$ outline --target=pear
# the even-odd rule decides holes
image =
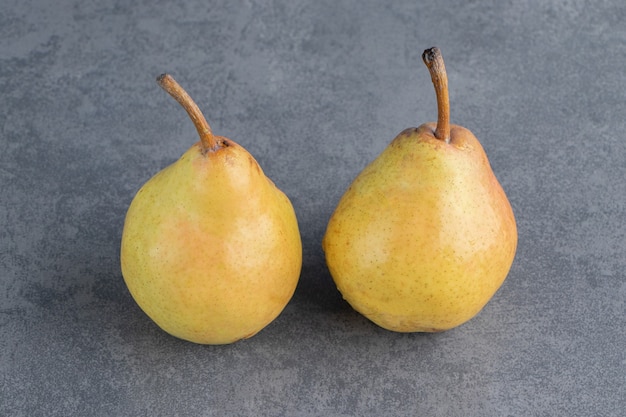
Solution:
[[[163,330],[179,338],[199,344],[227,344],[253,336],[276,318],[292,297],[300,275],[302,260],[302,245],[296,216],[290,200],[265,174],[251,154],[232,140],[214,135],[198,107],[177,82],[168,73],[157,77],[158,84],[184,107],[197,129],[200,139],[175,162],[156,174],[142,186],[132,200],[125,218],[121,243],[121,268],[124,280],[133,298],[144,312]]]
[[[441,52],[437,47],[425,50],[422,57],[431,74],[436,93],[438,108],[438,123],[429,123],[402,131],[354,180],[340,200],[328,223],[322,244],[330,273],[344,299],[356,310],[381,327],[396,332],[434,332],[447,330],[463,324],[479,313],[503,283],[513,262],[517,244],[517,230],[513,211],[505,193],[495,176],[482,146],[469,129],[450,124],[447,77]]]

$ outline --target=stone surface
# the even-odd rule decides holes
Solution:
[[[570,0],[508,2],[447,0],[423,4],[413,1],[156,1],[152,2],[4,0],[0,20],[0,415],[13,416],[281,416],[394,416],[621,415],[626,407],[626,64],[626,7],[621,0],[590,2]],[[436,98],[420,52],[435,44],[442,49],[449,75],[453,121],[470,129],[480,139],[515,210],[519,229],[519,250],[507,281],[478,317],[456,329],[441,334],[395,334],[376,327],[355,312],[340,297],[325,266],[320,244],[327,220],[347,185],[402,129],[436,119]],[[154,82],[161,72],[170,72],[198,102],[215,131],[244,145],[293,201],[300,222],[304,247],[304,265],[297,293],[278,319],[254,338],[229,346],[199,346],[178,340],[157,329],[131,299],[121,277],[118,255],[124,215],[134,193],[153,174],[176,159],[197,139],[185,113]]]

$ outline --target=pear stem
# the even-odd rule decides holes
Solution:
[[[435,46],[424,51],[422,58],[428,69],[435,89],[438,109],[438,115],[437,126],[434,134],[436,138],[448,142],[450,141],[450,108],[447,75],[441,51]]]
[[[165,73],[157,77],[157,83],[185,109],[192,121],[200,137],[201,144],[205,152],[216,150],[222,145],[213,134],[209,125],[204,116],[197,105],[184,89],[179,85],[171,75]]]

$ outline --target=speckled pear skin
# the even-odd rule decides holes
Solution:
[[[409,128],[400,133],[383,152],[357,176],[339,202],[329,222],[322,242],[327,264],[339,291],[353,308],[381,327],[398,332],[434,332],[450,329],[468,321],[484,307],[505,280],[514,259],[517,243],[517,228],[512,208],[490,165],[482,146],[470,131],[460,126],[451,125],[449,142],[435,138],[435,123],[428,123],[416,128]]]
[[[219,138],[222,148],[208,152],[197,142],[180,159],[151,178],[136,194],[126,215],[121,245],[121,266],[124,279],[134,299],[147,315],[165,331],[179,338],[202,344],[228,344],[254,335],[277,317],[292,297],[299,278],[302,261],[302,245],[296,216],[290,201],[263,172],[256,160],[242,147],[231,140]]]

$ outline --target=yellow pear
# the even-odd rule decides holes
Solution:
[[[353,308],[381,327],[398,332],[437,332],[455,327],[474,317],[487,303],[505,280],[514,259],[517,243],[517,230],[512,208],[490,165],[482,146],[469,130],[449,123],[449,105],[447,79],[443,59],[438,48],[430,48],[424,52],[423,59],[429,70],[435,87],[438,106],[438,121],[407,129],[400,133],[381,154],[358,175],[340,200],[328,223],[322,244],[329,270],[341,294]]]
[[[126,284],[134,299],[144,312],[165,331],[176,337],[200,344],[226,344],[255,335],[279,315],[293,295],[300,275],[302,260],[302,246],[296,215],[289,200],[264,173],[255,159],[242,147],[230,139],[214,135],[201,112],[189,96],[170,75],[163,74],[156,81],[186,109],[201,138],[174,163],[156,174],[138,191],[131,203],[125,219],[121,244],[121,269]]]

